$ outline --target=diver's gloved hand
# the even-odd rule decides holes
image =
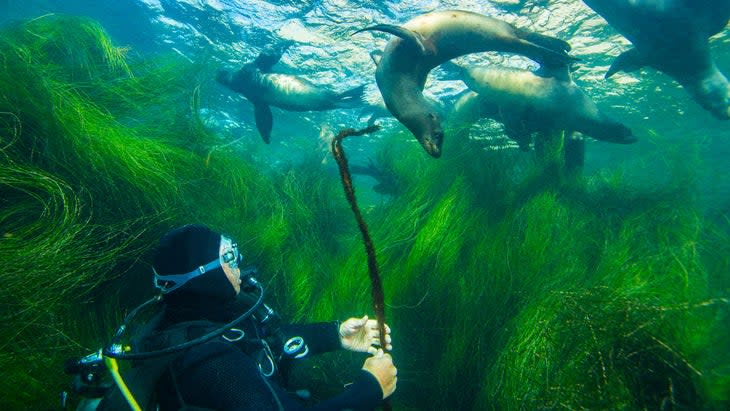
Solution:
[[[375,377],[379,384],[383,393],[383,400],[389,396],[395,391],[397,383],[397,369],[393,363],[392,358],[390,354],[384,353],[381,349],[377,349],[375,353],[364,362],[362,369],[370,373]]]
[[[340,341],[343,348],[357,352],[367,352],[373,355],[377,353],[377,347],[380,346],[380,335],[377,320],[369,320],[367,314],[361,318],[351,318],[342,323],[339,328]],[[392,350],[390,328],[385,324],[385,332],[386,350]]]

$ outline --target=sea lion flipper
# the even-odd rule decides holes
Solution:
[[[374,50],[369,53],[369,54],[373,63],[377,66],[379,65],[383,54],[382,50]]]
[[[549,71],[558,68],[564,72],[568,72],[568,67],[572,64],[581,60],[562,51],[557,51],[551,48],[523,39],[520,40],[524,42],[523,44],[531,51],[531,58],[539,63],[544,69]]]
[[[345,91],[337,95],[337,103],[338,107],[350,107],[358,104],[363,102],[363,98],[365,85],[364,84]]]
[[[518,28],[514,28],[516,36],[528,46],[532,49],[537,49],[542,51],[541,56],[535,56],[541,66],[558,68],[562,71],[566,70],[568,65],[581,60],[566,53],[572,49],[568,42],[558,38]]]
[[[604,78],[608,78],[619,71],[630,72],[638,70],[645,65],[639,52],[634,47],[620,54],[611,65]]]
[[[564,136],[564,142],[563,155],[565,166],[568,171],[577,171],[584,166],[585,154],[585,140],[577,132],[570,130],[566,130]]]
[[[266,144],[270,143],[271,132],[273,124],[273,116],[270,108],[268,105],[260,103],[256,104],[255,102],[254,107],[254,112],[256,125],[259,132],[263,140]]]
[[[358,119],[368,116],[367,121],[368,126],[374,125],[376,120],[385,116],[376,107],[372,106],[368,106],[362,110],[358,116]]]
[[[566,53],[571,50],[571,46],[567,41],[554,37],[530,31],[518,29],[519,37],[530,42],[560,53]]]
[[[418,50],[423,55],[427,54],[426,50],[428,50],[424,44],[424,41],[421,35],[415,32],[400,26],[387,24],[378,24],[378,25],[367,27],[357,31],[352,35],[365,31],[380,31],[392,34],[404,40],[405,43],[410,45]]]

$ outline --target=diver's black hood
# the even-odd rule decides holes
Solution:
[[[207,319],[215,321],[221,319],[222,312],[229,310],[228,306],[235,300],[236,293],[221,266],[189,281],[179,288],[163,296],[168,316],[179,317],[179,320]],[[154,256],[153,265],[157,273],[161,276],[175,274],[184,274],[192,271],[214,260],[219,257],[220,243],[220,234],[202,225],[186,225],[169,231],[162,237]]]

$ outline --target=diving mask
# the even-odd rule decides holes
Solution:
[[[241,261],[241,257],[238,248],[237,243],[233,242],[233,240],[227,236],[221,235],[221,252],[219,258],[221,265],[225,263],[232,269],[238,268]]]

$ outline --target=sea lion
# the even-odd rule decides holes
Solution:
[[[420,15],[400,26],[381,24],[356,31],[382,31],[398,36],[388,41],[376,69],[376,81],[388,109],[396,118],[410,130],[428,153],[434,157],[439,157],[444,136],[441,121],[442,115],[435,104],[423,95],[426,77],[433,68],[453,58],[470,53],[492,51],[515,53],[525,56],[543,65],[565,64],[574,59],[566,54],[570,47],[565,41],[518,28],[498,19],[467,11],[455,10],[445,10]]]
[[[397,195],[400,191],[400,185],[398,180],[394,171],[388,167],[384,167],[383,165],[376,165],[371,158],[369,160],[369,164],[365,166],[354,164],[349,165],[351,174],[369,176],[376,180],[378,182],[372,188],[376,193],[388,195]]]
[[[360,104],[364,89],[364,85],[339,93],[325,87],[317,85],[305,79],[293,75],[274,73],[269,72],[272,66],[278,62],[283,54],[281,50],[263,52],[252,62],[247,63],[238,71],[234,73],[224,70],[219,70],[215,79],[221,84],[233,91],[240,93],[254,105],[254,111],[257,128],[264,142],[268,144],[270,141],[273,119],[270,105],[289,111],[322,111],[340,108],[347,108],[354,107]]]
[[[537,127],[529,121],[525,121],[525,116],[529,117],[529,112],[521,111],[514,112],[504,111],[482,98],[474,91],[466,89],[459,96],[455,102],[449,116],[446,129],[460,138],[468,138],[471,125],[482,118],[491,118],[501,122],[505,127],[505,132],[516,144],[522,151],[527,151],[533,141],[532,136],[536,132],[538,138],[534,140],[535,151],[544,156],[546,140],[554,139],[557,132],[564,131],[563,146],[563,158],[566,171],[578,170],[583,166],[585,154],[585,142],[581,135],[572,130],[550,129],[542,127]],[[508,147],[503,144],[499,144],[501,148]],[[511,109],[505,107],[506,111]]]
[[[632,43],[634,47],[618,56],[606,74],[606,79],[618,71],[633,71],[645,66],[650,66],[670,76],[684,87],[698,104],[720,119],[730,119],[730,84],[727,79],[719,70],[711,55],[708,38],[722,31],[730,18],[730,0],[584,0],[585,3]]]
[[[629,128],[603,113],[591,98],[586,95],[573,81],[566,66],[543,70],[538,73],[521,69],[498,67],[465,67],[449,62],[444,65],[447,72],[456,72],[468,87],[476,95],[464,94],[453,107],[466,113],[455,112],[451,115],[457,121],[472,120],[475,116],[492,118],[504,124],[506,134],[518,143],[523,150],[527,150],[531,141],[530,135],[535,132],[549,132],[557,130],[578,131],[599,140],[622,144],[630,144],[638,141]]]

